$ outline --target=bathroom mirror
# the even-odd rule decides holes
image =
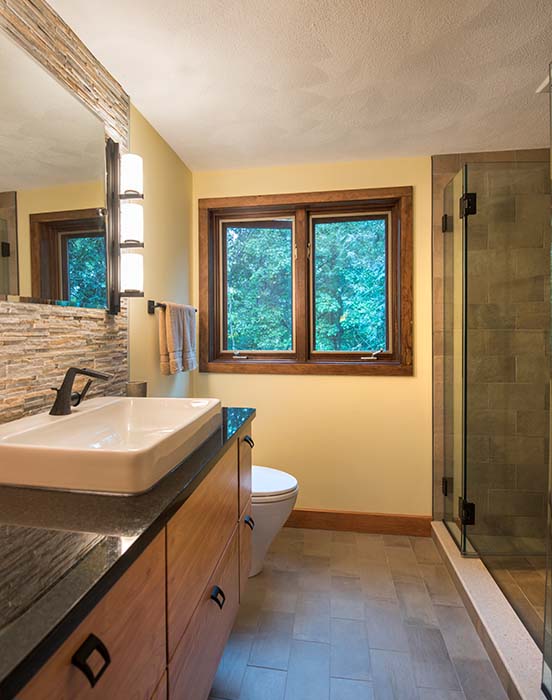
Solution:
[[[0,29],[0,85],[2,106],[0,122],[0,299],[46,302],[93,308],[105,308],[107,304],[105,131],[103,122],[69,91],[59,83],[25,51]]]

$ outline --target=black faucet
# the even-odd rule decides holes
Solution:
[[[49,413],[57,416],[70,414],[72,406],[78,406],[85,397],[92,383],[92,379],[89,379],[81,392],[73,392],[73,383],[77,375],[82,375],[97,379],[109,380],[112,375],[84,368],[81,369],[72,367],[67,370],[60,389],[52,388],[57,394],[56,399],[52,408]]]

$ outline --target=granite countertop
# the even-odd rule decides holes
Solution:
[[[242,426],[256,414],[253,408],[222,408],[222,426],[182,463],[145,494],[127,497],[63,492],[0,486],[0,700],[11,700],[154,538],[202,480],[220,456],[228,448]]]

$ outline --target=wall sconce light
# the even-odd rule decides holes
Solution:
[[[135,154],[125,154],[119,157],[119,144],[108,138],[106,150],[107,170],[108,210],[109,214],[108,227],[108,249],[110,253],[108,261],[109,281],[109,312],[116,315],[120,310],[120,298],[125,297],[144,297],[143,253],[144,243],[143,186],[143,162],[141,157]]]

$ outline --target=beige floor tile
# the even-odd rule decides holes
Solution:
[[[432,539],[424,537],[411,537],[410,540],[411,546],[413,550],[417,561],[421,564],[442,564],[442,560],[438,551]]]
[[[365,614],[369,645],[371,649],[407,652],[409,651],[408,641],[399,602],[379,599],[365,601]]]
[[[399,602],[403,615],[404,621],[409,624],[437,627],[438,623],[433,606],[425,585],[421,580],[415,581],[395,581],[395,586]]]
[[[415,679],[418,686],[445,690],[460,690],[458,679],[440,630],[416,626],[407,626],[407,634]]]
[[[374,561],[380,563],[386,560],[385,547],[383,540],[383,536],[379,535],[366,534],[362,533],[356,533],[356,541],[358,556],[364,561]]]
[[[465,610],[429,539],[294,529],[289,528],[276,539],[262,574],[249,580],[246,594],[210,695],[215,700],[505,700],[503,690]],[[526,560],[526,566],[514,570],[532,574],[532,563]],[[506,570],[509,585],[521,589],[511,574]],[[522,597],[530,609],[529,599]],[[535,606],[532,614],[539,616]]]
[[[372,678],[369,646],[364,621],[337,619],[331,619],[331,676],[355,680],[368,681]]]
[[[372,652],[373,674],[373,681],[375,700],[418,700],[411,660],[408,653],[389,651],[377,650]]]
[[[440,605],[463,606],[462,601],[445,565],[442,563],[437,564],[419,564],[419,568],[430,597],[434,605]]]
[[[421,573],[414,553],[411,548],[397,547],[386,547],[386,552],[387,558],[394,582],[404,582],[417,580],[421,582]]]
[[[293,631],[293,637],[298,640],[325,643],[330,644],[330,599],[329,595],[324,593],[308,592],[300,595],[298,600]]]
[[[380,598],[394,600],[397,598],[395,587],[389,566],[384,559],[378,562],[360,559],[360,576],[362,591],[367,598]]]
[[[329,700],[330,686],[330,649],[329,645],[294,640],[292,645],[285,694],[285,700]]]
[[[330,555],[330,565],[332,575],[341,576],[351,576],[349,577],[359,576],[359,564],[356,543],[346,543],[333,541],[331,544]]]
[[[284,700],[285,688],[287,677],[286,672],[263,668],[253,667],[249,666],[246,671],[243,682],[240,700]]]
[[[361,593],[351,594],[346,596],[332,593],[331,598],[331,610],[330,608],[331,617],[353,620],[364,620],[365,613],[364,606],[364,597]]]
[[[454,662],[458,659],[479,661],[488,659],[487,654],[477,633],[465,608],[449,606],[435,606],[436,613],[440,629],[450,656]]]
[[[227,700],[239,700],[243,678],[245,674],[254,637],[252,633],[246,633],[234,630],[231,635],[227,644],[215,678],[211,692],[213,696]]]
[[[418,688],[419,700],[466,700],[462,691],[449,691],[437,689],[422,688]],[[483,698],[479,699],[483,700]]]
[[[316,556],[330,556],[331,548],[331,531],[313,530],[305,530],[303,537],[303,552],[305,555]]]
[[[466,700],[507,700],[507,695],[496,673],[489,660],[481,660],[477,661],[470,660],[454,661]]]
[[[374,700],[374,696],[373,687],[371,683],[340,678],[331,678],[330,685],[330,700]]]
[[[287,670],[289,660],[294,620],[294,614],[286,613],[265,611],[261,614],[258,629],[253,642],[249,659],[249,665],[259,666],[281,670]]]
[[[386,546],[400,547],[407,548],[411,548],[410,538],[405,536],[395,535],[383,535],[383,541]]]

